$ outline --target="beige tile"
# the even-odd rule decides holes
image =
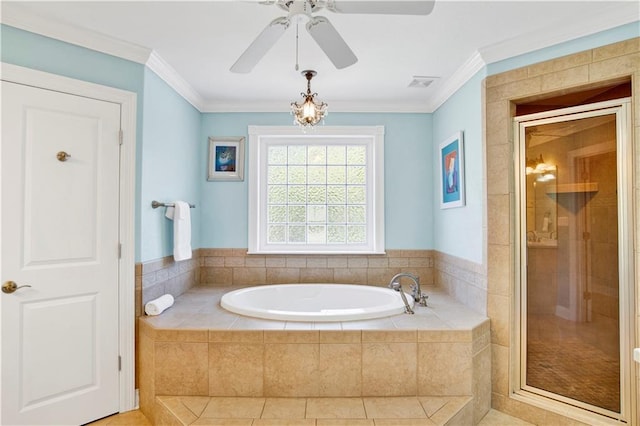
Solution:
[[[469,330],[417,330],[417,336],[418,342],[472,342],[472,332]]]
[[[155,388],[156,394],[165,395],[179,395],[206,396],[208,392],[208,343],[170,342],[155,342]]]
[[[381,256],[383,255],[379,256],[368,256],[367,261],[368,259],[368,267],[371,268],[388,268],[389,266],[389,258],[386,256]]]
[[[198,426],[252,426],[254,421],[253,419],[227,419],[205,418],[201,418],[197,420],[191,425]]]
[[[388,260],[388,264],[389,268],[399,268],[408,267],[409,265],[409,258],[401,257],[390,257]]]
[[[155,401],[153,410],[154,414],[153,419],[153,424],[157,424],[165,426],[183,426],[184,424],[172,414],[166,406],[158,401]]]
[[[265,344],[264,395],[271,397],[295,397],[318,396],[319,383],[318,379],[319,357],[319,344]]]
[[[331,268],[301,268],[300,271],[300,283],[330,283],[334,282],[334,270]]]
[[[323,269],[327,268],[327,260],[328,260],[326,256],[308,256],[307,259],[306,264],[306,268],[319,269]]]
[[[367,267],[358,268],[354,268],[350,267],[348,268],[334,268],[334,280],[336,283],[349,284],[367,284]]]
[[[496,344],[491,344],[492,352],[492,391],[499,394],[508,395],[509,391],[509,348],[507,347]]]
[[[389,418],[398,419],[407,418],[411,419],[420,418],[426,418],[427,416],[422,406],[416,397],[388,397],[384,398],[363,398],[368,418]]]
[[[252,424],[252,426],[316,426],[316,419],[255,419]]]
[[[363,419],[367,418],[363,402],[361,398],[307,398],[307,405],[306,418],[322,418],[355,419]]]
[[[269,284],[283,284],[300,283],[300,268],[266,268],[266,282]]]
[[[360,343],[350,344],[321,344],[319,351],[319,396],[360,396],[362,391],[362,348]]]
[[[368,265],[368,260],[366,256],[352,256],[347,258],[347,267],[350,268],[366,268],[370,265]]]
[[[491,378],[492,374],[491,359],[491,347],[487,346],[480,352],[473,356],[472,365],[472,395],[476,396],[474,397],[472,410],[473,414],[473,423],[477,424],[491,407],[491,395],[492,389]]]
[[[374,419],[317,419],[316,424],[318,426],[375,426]]]
[[[306,268],[307,266],[306,257],[304,256],[297,256],[293,257],[286,257],[286,267],[289,268]]]
[[[510,297],[488,294],[487,313],[491,320],[491,331],[492,343],[496,343],[504,346],[508,346],[510,341]]]
[[[471,397],[449,397],[446,404],[435,413],[430,419],[438,425],[443,425],[450,424],[449,421],[455,417],[458,413],[464,409],[467,404],[471,402]]]
[[[330,268],[347,268],[348,262],[346,257],[340,256],[331,256],[327,258],[327,267]]]
[[[144,416],[140,410],[136,410],[117,414],[88,424],[94,426],[107,426],[105,425],[114,426],[151,426],[151,422]]]
[[[451,395],[471,395],[472,389],[472,368],[471,343],[419,343],[418,348],[418,395],[432,395],[436,396]]]
[[[319,331],[288,331],[268,330],[264,330],[264,343],[319,343]]]
[[[404,330],[388,331],[366,330],[362,330],[362,342],[385,342],[390,343],[392,342],[405,343],[417,342],[417,330]]]
[[[640,51],[640,38],[636,37],[631,39],[615,43],[605,46],[593,49],[593,60],[598,61],[615,57],[634,53]]]
[[[260,418],[265,402],[265,398],[245,398],[223,397],[212,397],[209,403],[204,410],[200,417],[205,418],[234,418],[238,419],[249,418]]]
[[[286,266],[286,259],[285,257],[275,256],[267,256],[265,260],[265,264],[267,268],[285,268]]]
[[[264,334],[262,330],[232,330],[234,331],[226,330],[209,330],[208,334],[209,342],[224,343],[264,343]]]
[[[589,66],[584,64],[583,66],[555,72],[550,74],[542,75],[542,83],[541,87],[543,91],[551,91],[556,89],[563,88],[589,83]]]
[[[375,426],[432,426],[437,425],[427,418],[407,419],[379,419],[374,419]]]
[[[362,368],[362,383],[363,395],[370,396],[405,396],[417,394],[416,372],[417,354],[417,343],[362,343]]]
[[[486,147],[486,152],[487,158],[491,158],[491,160],[495,166],[487,168],[486,173],[486,178],[490,185],[494,194],[505,194],[509,192],[509,179],[505,179],[505,176],[511,176],[512,162],[512,145],[505,143],[497,145],[491,145]]]
[[[179,397],[167,397],[162,399],[162,403],[173,416],[183,424],[189,425],[190,424],[197,420],[198,416],[196,415],[189,409],[183,404]]]
[[[487,195],[487,210],[490,212],[487,221],[488,231],[487,242],[490,244],[495,244],[508,245],[510,241],[510,231],[511,223],[509,215],[510,201],[510,195]]]
[[[245,257],[243,256],[226,256],[224,259],[224,266],[233,268],[240,267],[244,267],[245,265]]]
[[[494,244],[489,246],[488,251],[488,292],[494,294],[504,296],[508,296],[512,293],[511,286],[511,282],[510,265],[512,265],[512,257],[510,247],[507,245],[498,245]]]
[[[361,331],[354,330],[332,331],[327,331],[323,330],[319,332],[320,343],[361,343]]]
[[[233,267],[233,284],[248,285],[258,285],[266,283],[266,268],[255,268]]]
[[[534,426],[533,424],[493,409],[487,413],[487,414],[478,424],[478,426]]]
[[[210,401],[209,397],[185,396],[181,396],[183,397],[179,397],[180,401],[191,411],[197,416],[201,415],[204,409]]]
[[[447,397],[429,396],[424,397],[422,396],[417,398],[418,399],[428,417],[430,418],[449,401]]]
[[[265,256],[257,255],[250,255],[245,257],[245,266],[250,267],[265,267],[266,263]]]
[[[564,70],[576,68],[576,67],[589,64],[592,60],[592,51],[587,50],[584,51],[543,62],[531,65],[527,67],[529,77],[540,75],[549,75]]]
[[[209,384],[208,395],[213,396],[263,396],[263,382],[264,368],[263,364],[264,348],[263,344],[239,343],[209,343]],[[238,368],[239,364],[243,368]]]
[[[224,260],[225,258],[221,256],[218,256],[214,257],[208,257],[204,258],[204,266],[207,267],[223,267],[224,265]]]
[[[618,76],[625,76],[636,72],[640,67],[640,53],[634,53],[626,55],[592,63],[589,68],[590,81],[597,81]]]
[[[486,79],[486,87],[489,88],[520,80],[524,79],[528,77],[527,68],[523,67],[498,74],[489,76]]]
[[[261,418],[264,419],[304,419],[306,411],[306,398],[267,398],[266,400]]]
[[[155,335],[155,341],[158,342],[162,341],[171,342],[207,342],[207,331],[205,330],[172,329],[157,329]]]

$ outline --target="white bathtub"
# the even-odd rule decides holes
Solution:
[[[360,320],[384,317],[404,313],[405,307],[399,292],[387,288],[361,285],[333,284],[281,284],[251,287],[232,291],[223,295],[220,302],[222,307],[232,312],[253,317],[276,320],[320,322]],[[407,299],[412,307],[414,302],[408,294]]]

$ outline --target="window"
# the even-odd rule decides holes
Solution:
[[[361,127],[319,127],[304,135],[298,127],[249,126],[249,253],[384,253],[384,168],[383,153],[384,131],[383,126]]]

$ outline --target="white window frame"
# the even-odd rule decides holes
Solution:
[[[249,138],[249,164],[247,176],[249,189],[248,194],[248,254],[254,254],[384,254],[384,126],[321,126],[304,133],[298,127],[288,126],[248,126]],[[266,234],[267,181],[266,177],[267,145],[277,140],[281,143],[288,140],[313,139],[336,139],[366,141],[367,151],[367,243],[362,245],[344,244],[313,245],[309,244],[268,244]]]

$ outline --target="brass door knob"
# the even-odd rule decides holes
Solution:
[[[63,151],[61,151],[56,154],[57,159],[62,162],[67,161],[67,159],[71,157],[72,156]]]
[[[21,288],[26,287],[32,287],[29,285],[23,285],[19,286],[13,281],[6,281],[2,286],[2,292],[9,294],[10,294]]]

